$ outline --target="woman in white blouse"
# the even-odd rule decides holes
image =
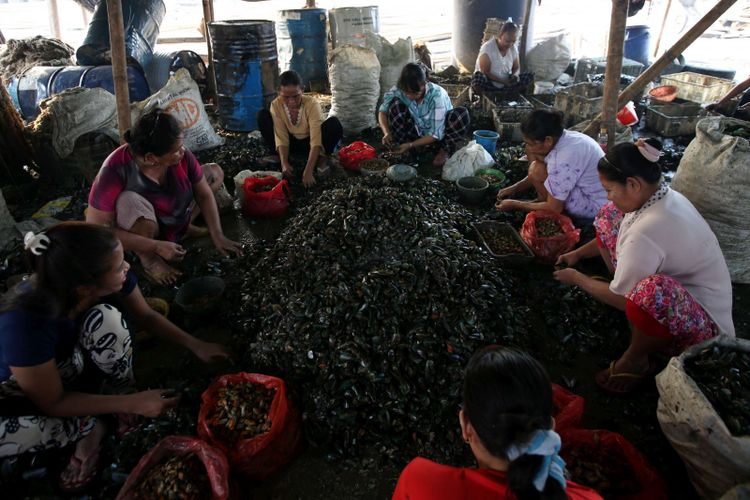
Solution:
[[[579,286],[597,299],[625,312],[631,326],[631,342],[624,354],[595,376],[597,384],[607,391],[627,394],[655,370],[648,356],[658,351],[674,353],[720,334],[735,336],[732,318],[732,292],[729,272],[717,240],[706,222],[689,200],[663,183],[659,161],[661,143],[654,139],[616,145],[600,161],[598,167],[600,179],[610,201],[601,210],[594,223],[597,233],[596,240],[560,257],[557,264],[563,268],[554,273],[555,278],[564,283]],[[572,268],[581,259],[601,255],[615,277],[608,283],[589,277]]]
[[[479,93],[487,92],[512,94],[524,92],[533,80],[533,73],[520,73],[520,67],[518,50],[515,45],[519,34],[519,26],[509,21],[502,25],[499,33],[481,46],[475,65],[475,71],[472,77],[472,88],[474,92]]]

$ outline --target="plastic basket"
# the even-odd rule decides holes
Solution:
[[[461,106],[465,105],[466,103],[470,102],[470,86],[466,85],[454,84],[444,84],[440,86],[442,86],[447,92],[449,96],[454,107]]]
[[[669,75],[661,76],[661,85],[675,85],[678,89],[677,98],[700,103],[711,103],[716,101],[723,97],[733,86],[733,81],[692,72],[682,72]]]
[[[701,117],[701,104],[694,102],[687,101],[683,103],[674,103],[655,105],[651,106],[646,109],[646,127],[656,132],[665,137],[687,136],[691,136],[695,135],[695,126]]]

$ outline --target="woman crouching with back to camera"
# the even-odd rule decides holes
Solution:
[[[459,417],[463,439],[470,447],[479,468],[459,468],[438,464],[423,458],[416,458],[402,472],[393,496],[394,500],[445,500],[468,499],[472,500],[514,498],[520,500],[555,499],[602,499],[594,491],[564,479],[564,461],[557,455],[561,445],[559,435],[554,432],[554,407],[550,380],[541,364],[526,353],[491,345],[473,355],[466,368],[463,387],[463,402]]]

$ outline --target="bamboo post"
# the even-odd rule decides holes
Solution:
[[[605,69],[604,94],[602,102],[602,126],[606,127],[607,133],[607,145],[613,144],[616,130],[615,120],[618,109],[618,97],[624,47],[624,40],[629,0],[612,0],[612,5],[609,35],[607,60]]]
[[[710,10],[671,47],[639,76],[636,80],[620,93],[617,107],[621,107],[631,100],[673,60],[681,54],[730,7],[738,0],[719,0],[714,7]],[[583,133],[590,134],[598,127],[601,119],[601,113],[592,120]]]
[[[204,23],[204,34],[207,47],[207,55],[210,67],[210,71],[208,73],[208,93],[215,105],[218,105],[217,87],[215,69],[213,58],[213,54],[212,45],[210,39],[210,33],[208,27],[208,23],[214,20],[213,0],[202,0]]]
[[[62,35],[61,34],[61,28],[57,0],[48,0],[47,4],[48,4],[49,17],[50,29],[52,33],[53,38],[60,40]]]
[[[654,53],[654,57],[656,57],[659,49],[664,32],[670,9],[672,0],[667,0],[667,5],[665,10],[663,19],[660,30],[655,47]]]
[[[312,9],[316,8],[316,4],[315,0],[306,0],[306,7],[304,8],[308,8]]]
[[[521,35],[519,55],[519,62],[521,68],[525,68],[525,61],[527,49],[527,43],[529,43],[528,36],[528,32],[530,21],[532,5],[533,0],[525,0],[525,8]]]
[[[117,108],[119,136],[122,142],[125,133],[131,126],[131,121],[126,57],[125,46],[124,25],[121,0],[106,0],[108,17],[109,31],[113,78]]]

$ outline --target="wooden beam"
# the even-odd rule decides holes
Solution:
[[[61,40],[61,28],[57,0],[48,0],[47,4],[48,4],[49,17],[50,29],[52,33],[52,37]]]
[[[520,68],[526,71],[525,61],[527,49],[528,37],[528,31],[530,23],[532,4],[533,0],[525,0],[525,6],[520,43],[519,58]]]
[[[218,105],[217,85],[216,80],[213,57],[212,44],[208,27],[208,23],[214,21],[213,0],[202,0],[204,23],[204,33],[207,46],[207,54],[209,65],[207,88],[207,92],[213,101],[214,105]]]
[[[639,76],[636,80],[620,93],[617,106],[621,107],[631,100],[650,82],[658,76],[665,67],[681,54],[706,30],[725,12],[738,0],[719,0],[713,8],[709,11],[671,47]],[[583,132],[589,135],[596,130],[602,115],[598,114]]]
[[[181,37],[157,38],[157,44],[163,44],[186,43],[194,43],[205,42],[208,38],[204,36],[195,36],[193,37]]]
[[[118,128],[121,142],[123,141],[125,132],[131,128],[131,122],[127,68],[125,46],[124,25],[121,0],[106,0],[108,19],[112,65],[113,79],[116,99],[118,119]]]
[[[614,144],[616,125],[616,114],[618,110],[618,98],[624,48],[624,42],[629,0],[612,0],[612,6],[609,33],[607,60],[605,70],[604,94],[602,102],[602,122],[599,129],[606,128],[607,134],[607,146]]]
[[[315,0],[306,0],[306,7],[304,8],[316,8],[316,4]]]
[[[668,18],[672,0],[667,0],[667,5],[663,17],[663,19],[658,37],[657,39],[653,56],[656,57],[657,55],[665,29],[666,23]]]

